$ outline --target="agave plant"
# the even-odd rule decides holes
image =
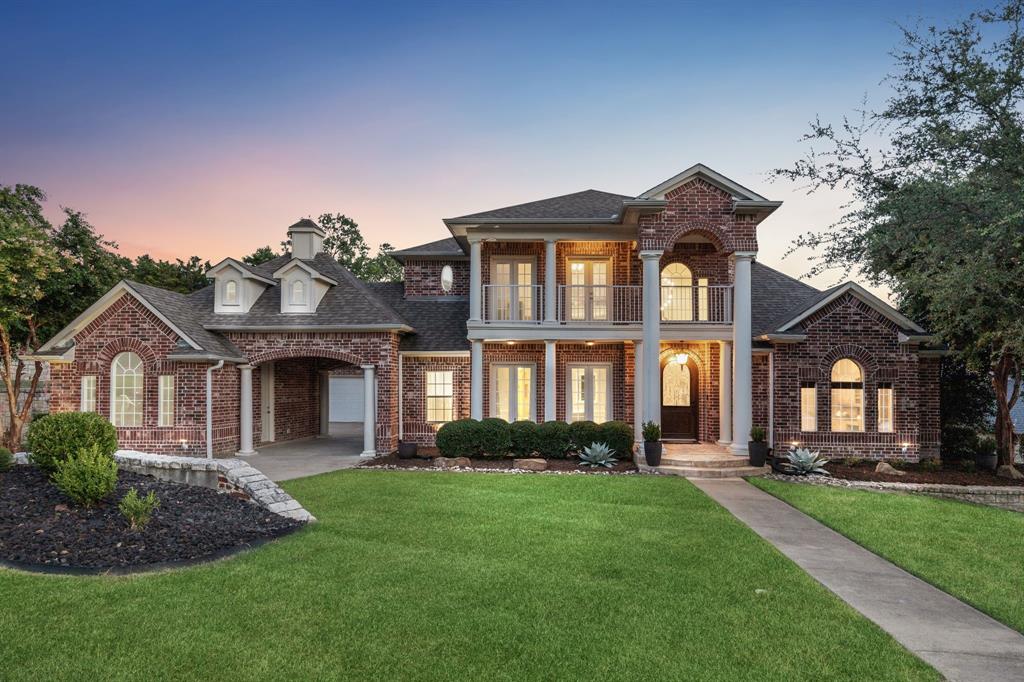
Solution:
[[[618,462],[614,456],[615,451],[610,449],[606,443],[601,443],[593,442],[590,447],[584,447],[583,452],[580,457],[582,463],[592,467],[602,467],[611,468]]]
[[[812,452],[803,448],[790,448],[786,455],[788,462],[782,463],[788,473],[798,475],[818,474],[829,476],[830,474],[823,466],[829,462],[829,460],[821,456],[819,452]]]

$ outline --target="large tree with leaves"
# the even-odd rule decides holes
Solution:
[[[362,280],[372,282],[402,281],[402,268],[389,254],[394,248],[388,243],[381,244],[376,255],[371,256],[369,247],[354,220],[343,214],[322,214],[317,221],[326,234],[323,245],[323,249]]]
[[[1009,411],[1019,395],[1024,349],[1024,38],[1021,32],[1024,0],[1010,0],[995,9],[979,11],[949,26],[903,29],[903,43],[894,53],[897,65],[888,80],[893,90],[881,110],[865,110],[835,126],[816,120],[805,139],[821,147],[790,168],[773,171],[779,177],[809,182],[809,190],[845,188],[855,197],[841,220],[827,230],[802,236],[796,245],[819,249],[815,272],[834,267],[859,270],[875,283],[889,286],[900,301],[912,299],[925,307],[931,329],[971,367],[989,375],[996,398],[996,436],[1002,464],[1013,462],[1013,432]]]

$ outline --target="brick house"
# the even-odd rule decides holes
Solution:
[[[853,282],[820,291],[757,262],[758,226],[780,206],[700,164],[636,196],[587,191],[445,220],[450,237],[393,253],[404,269],[404,283],[363,283],[322,251],[323,231],[307,218],[288,228],[293,251],[257,267],[228,258],[208,271],[215,284],[188,296],[125,281],[117,285],[32,357],[52,363],[52,410],[95,410],[112,418],[124,447],[157,452],[249,452],[270,442],[323,435],[334,418],[363,422],[363,455],[392,452],[400,439],[431,445],[439,423],[464,417],[545,420],[624,420],[639,429],[642,420],[659,421],[667,440],[719,443],[742,455],[752,426],[764,426],[777,447],[797,443],[833,456],[935,458],[939,444],[939,357],[942,352],[920,326]]]

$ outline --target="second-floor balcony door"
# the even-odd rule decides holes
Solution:
[[[570,260],[568,264],[569,276],[568,319],[572,321],[610,321],[610,263],[605,260]]]
[[[533,264],[532,260],[510,259],[502,259],[494,262],[493,267],[491,293],[491,309],[494,320],[534,320],[534,281]]]

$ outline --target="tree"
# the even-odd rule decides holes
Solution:
[[[821,249],[812,273],[835,267],[859,270],[873,282],[889,286],[898,301],[914,300],[925,308],[930,327],[970,368],[987,374],[996,398],[996,434],[1001,464],[1013,463],[1013,435],[1010,410],[1019,395],[1024,348],[1024,174],[1024,37],[1021,32],[1024,0],[1009,0],[994,10],[979,11],[948,27],[903,28],[903,44],[895,51],[896,68],[889,78],[893,90],[881,111],[865,110],[836,127],[816,120],[804,140],[825,144],[824,153],[811,152],[791,168],[772,171],[776,177],[809,182],[808,191],[841,187],[852,191],[854,198],[843,217],[828,230],[804,235],[794,245]]]
[[[251,254],[242,258],[242,261],[250,265],[256,266],[274,259],[280,256],[269,245],[258,248]]]
[[[186,261],[178,259],[173,263],[168,261],[156,260],[147,255],[137,257],[130,277],[141,283],[187,294],[208,286],[210,282],[205,273],[211,267],[210,263],[197,256],[193,256]]]
[[[370,257],[370,250],[355,221],[343,214],[322,214],[317,222],[326,234],[323,244],[324,250],[361,280],[371,282],[402,281],[402,267],[389,255],[393,248],[389,243],[381,243],[377,255]]]

